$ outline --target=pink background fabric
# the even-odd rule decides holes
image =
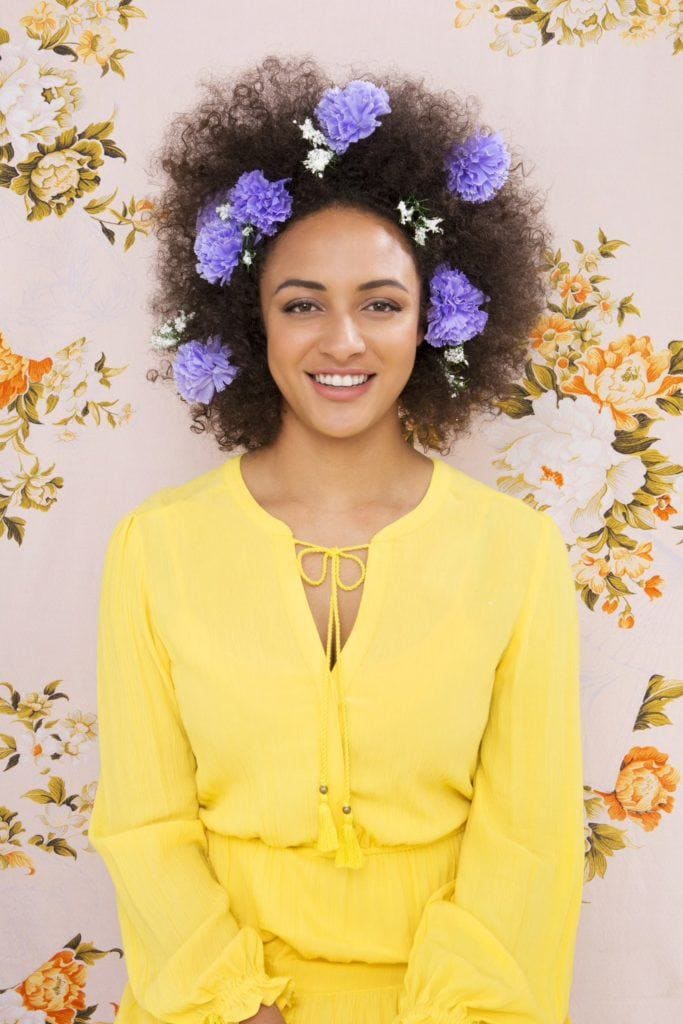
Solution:
[[[586,880],[571,1006],[573,1024],[673,1024],[683,1012],[680,774],[683,711],[678,633],[683,596],[681,564],[681,423],[683,368],[681,333],[681,13],[676,4],[623,0],[530,0],[529,4],[394,0],[228,4],[143,0],[136,6],[107,3],[9,2],[0,14],[0,229],[3,281],[0,315],[0,558],[3,588],[0,753],[0,917],[3,922],[0,1000],[18,999],[15,1020],[37,1011],[50,1024],[69,1024],[87,1006],[96,1021],[112,1021],[126,980],[112,887],[86,835],[98,775],[95,652],[99,577],[105,544],[117,519],[156,488],[182,482],[223,460],[210,438],[194,435],[171,380],[149,380],[152,323],[143,308],[151,284],[155,181],[147,174],[148,158],[170,116],[197,100],[199,78],[252,65],[269,53],[313,55],[341,82],[353,70],[380,74],[391,67],[480,99],[481,118],[522,149],[532,182],[544,190],[556,238],[550,274],[556,298],[529,339],[529,374],[520,382],[533,412],[482,422],[455,446],[448,460],[486,483],[548,508],[563,530],[575,568],[581,617],[586,806]],[[102,143],[95,188],[79,192],[60,216],[56,196],[74,170],[66,153],[89,124]],[[612,515],[617,526],[590,550],[587,538]],[[570,313],[587,303],[580,333]],[[560,402],[548,388],[550,367],[559,383]],[[51,985],[64,994],[51,1006]],[[16,188],[22,174],[33,191]]]

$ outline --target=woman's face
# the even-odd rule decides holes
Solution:
[[[355,208],[327,208],[292,224],[272,241],[260,280],[260,303],[267,339],[268,368],[285,400],[285,412],[291,412],[309,428],[333,437],[351,436],[368,429],[387,416],[397,423],[397,400],[412,371],[418,345],[424,339],[419,329],[420,280],[409,246],[400,229],[371,213]],[[338,375],[336,381],[327,376],[327,383],[314,380],[317,375]],[[370,375],[364,384],[353,378]]]

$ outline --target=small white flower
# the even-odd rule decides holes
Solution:
[[[190,319],[194,318],[195,312],[179,310],[178,315],[162,324],[151,336],[150,342],[152,347],[160,349],[167,349],[172,347],[179,343]]]
[[[407,205],[402,199],[398,204],[397,207],[401,215],[401,223],[404,224],[412,220],[415,209]]]
[[[417,244],[421,245],[425,245],[426,235],[426,228],[423,226],[417,226],[414,231],[414,238]]]
[[[467,363],[467,359],[462,345],[456,346],[449,346],[444,349],[444,356],[448,362],[452,364]]]
[[[305,140],[313,142],[317,146],[327,146],[327,140],[324,134],[314,127],[310,117],[307,117],[302,124],[294,120],[293,123],[297,124],[301,131]]]
[[[253,233],[254,229],[253,225],[247,225],[242,228],[242,233],[245,237]]]
[[[232,208],[230,204],[226,202],[216,207],[216,212],[221,220],[226,221],[229,219],[231,212]]]
[[[319,177],[322,177],[323,171],[334,155],[334,151],[320,148],[314,148],[308,152],[307,158],[303,162],[305,167]]]
[[[176,344],[177,340],[174,336],[162,335],[161,332],[152,334],[151,339],[151,345],[155,348],[162,349],[171,348]]]
[[[174,321],[174,326],[176,331],[180,332],[184,331],[189,320],[193,318],[195,314],[194,311],[186,312],[181,310]]]
[[[251,265],[253,261],[252,255],[249,251],[245,251],[242,256],[242,262],[246,265]]]
[[[440,218],[424,218],[422,219],[424,227],[427,231],[444,233],[442,229],[437,226],[442,222],[443,218]]]

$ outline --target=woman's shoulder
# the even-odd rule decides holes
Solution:
[[[180,528],[186,523],[188,529],[200,529],[206,517],[218,512],[222,518],[229,517],[231,504],[225,482],[228,459],[217,466],[192,476],[179,483],[166,485],[154,490],[132,505],[121,515],[117,524],[134,520],[141,528],[158,529],[167,523],[170,529]]]
[[[508,545],[523,549],[530,553],[535,550],[544,532],[548,529],[559,533],[559,528],[546,508],[541,509],[526,501],[520,496],[504,491],[442,458],[447,485],[448,498],[445,511],[449,521],[461,524],[486,525],[486,533],[489,538],[496,536],[503,539]]]

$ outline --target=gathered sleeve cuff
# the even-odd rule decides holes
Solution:
[[[264,968],[264,950],[260,932],[248,923],[241,926],[231,912],[228,893],[218,880],[208,856],[207,836],[199,814],[195,759],[179,711],[167,648],[155,625],[145,568],[143,528],[135,511],[123,517],[115,527],[106,552],[100,594],[97,657],[97,682],[100,773],[88,834],[91,843],[105,863],[113,883],[131,994],[143,1009],[166,1024],[236,1024],[254,1015],[262,1003],[286,1008],[293,998],[294,984],[290,976],[270,976]]]
[[[519,614],[496,669],[488,720],[481,741],[472,799],[455,877],[434,893],[425,905],[414,938],[393,1024],[571,1024],[568,1009],[583,884],[584,860],[583,780],[579,674],[580,652],[578,607],[572,570],[562,532],[549,514],[539,514],[540,537]]]

